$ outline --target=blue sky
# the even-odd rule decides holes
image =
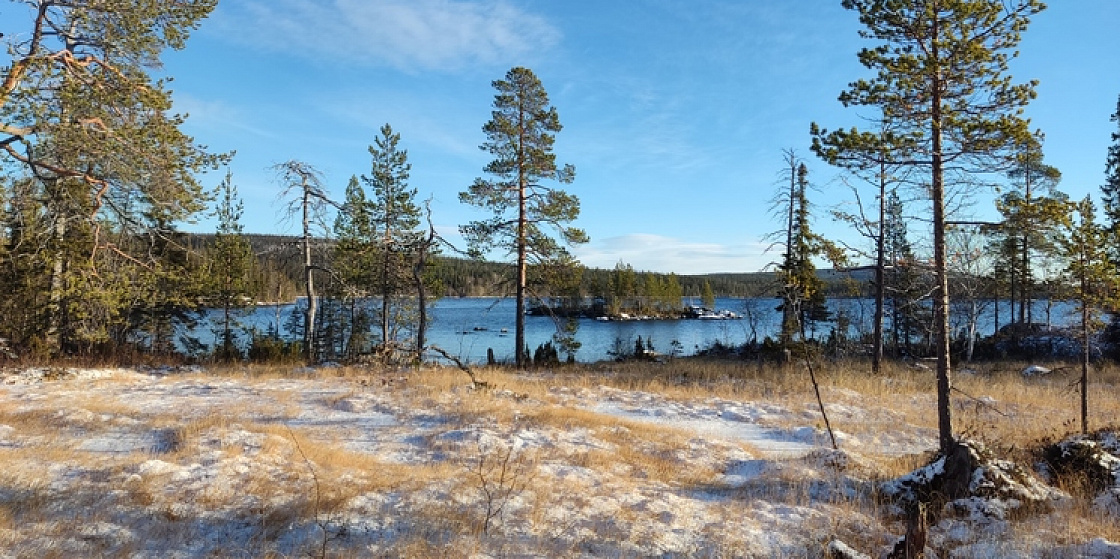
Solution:
[[[865,74],[855,55],[862,46],[857,15],[842,8],[839,0],[594,0],[537,1],[525,0],[223,0],[182,51],[166,53],[164,71],[172,77],[176,110],[190,115],[184,130],[215,151],[237,150],[230,168],[246,207],[243,223],[250,233],[288,233],[296,227],[281,220],[280,186],[269,166],[295,158],[323,171],[329,191],[340,200],[350,176],[369,172],[368,148],[385,122],[399,132],[412,165],[411,183],[423,198],[431,197],[434,223],[449,240],[458,244],[457,225],[486,215],[458,202],[458,195],[481,173],[490,156],[479,149],[495,92],[490,84],[516,65],[531,68],[543,82],[564,126],[554,147],[559,162],[576,166],[576,181],[564,188],[582,200],[579,222],[593,240],[575,251],[585,265],[610,268],[622,260],[641,270],[689,274],[757,271],[778,257],[764,237],[781,226],[770,210],[782,167],[782,149],[794,149],[810,166],[819,231],[857,243],[859,237],[825,215],[851,198],[833,169],[815,159],[808,148],[810,121],[832,128],[862,124],[857,111],[844,109],[835,98],[848,83]],[[1120,3],[1113,0],[1053,0],[1025,34],[1012,72],[1017,81],[1039,78],[1038,98],[1027,111],[1035,126],[1045,132],[1047,161],[1064,172],[1061,189],[1076,198],[1098,193],[1120,88],[1120,37],[1113,31],[1120,20]],[[992,191],[976,192],[973,214],[990,218]],[[916,216],[928,215],[928,205],[916,201],[908,210]],[[184,225],[185,230],[212,230],[212,222]],[[207,186],[217,185],[224,171],[205,176]]]

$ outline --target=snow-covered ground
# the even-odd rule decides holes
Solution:
[[[464,374],[446,371],[338,376],[329,370],[293,372],[287,376],[211,375],[204,371],[68,370],[27,369],[0,374],[0,557],[433,557],[823,557],[834,539],[877,558],[905,531],[905,521],[891,515],[879,489],[889,465],[937,446],[932,430],[904,423],[881,402],[837,389],[828,394],[830,416],[883,424],[858,434],[836,433],[841,451],[832,450],[813,408],[711,396],[685,397],[528,375],[485,390],[472,389]],[[930,546],[946,557],[1120,557],[1120,546],[1070,528],[1062,505],[1026,518],[973,517],[944,519],[930,530]]]

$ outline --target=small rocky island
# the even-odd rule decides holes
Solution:
[[[573,305],[566,301],[536,301],[525,311],[528,316],[546,316],[564,318],[585,318],[603,321],[666,320],[694,319],[699,320],[730,320],[743,318],[739,314],[727,309],[715,309],[703,306],[691,305],[666,308],[660,305],[629,305],[625,307],[609,305],[600,298],[590,302]]]

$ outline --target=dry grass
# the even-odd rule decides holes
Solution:
[[[346,493],[339,498],[349,498],[367,492],[381,492],[401,490],[415,490],[454,476],[456,469],[455,465],[444,462],[435,462],[424,464],[403,464],[387,462],[377,456],[366,453],[348,451],[335,441],[318,440],[307,438],[298,431],[279,426],[271,426],[265,431],[274,435],[273,441],[279,446],[283,440],[290,444],[288,459],[294,462],[303,461],[294,468],[303,470],[308,473],[313,470],[320,481],[328,490]]]
[[[48,490],[49,480],[43,473],[30,469],[17,467],[28,462],[32,458],[21,452],[1,451],[0,456],[2,463],[9,465],[0,475],[0,521],[0,527],[17,531],[28,519],[37,520],[45,517],[47,507],[52,503]]]
[[[715,398],[746,401],[766,401],[798,409],[816,405],[807,374],[802,366],[759,366],[753,363],[695,360],[679,360],[663,364],[635,363],[600,365],[547,375],[514,374],[502,369],[485,370],[480,376],[499,386],[541,401],[554,401],[550,388],[559,385],[579,389],[603,385],[618,389],[655,393],[669,400],[694,401]],[[1079,417],[1078,368],[1068,364],[1047,364],[1057,372],[1044,377],[1024,377],[1019,373],[1028,363],[1004,363],[967,365],[954,374],[953,415],[958,432],[979,438],[1004,450],[1022,453],[1038,448],[1042,442],[1055,441],[1077,430]],[[867,363],[828,363],[818,370],[826,404],[836,401],[866,407],[873,419],[876,408],[889,410],[892,424],[936,430],[935,376],[932,370],[887,362],[881,375],[871,376]],[[1120,384],[1120,368],[1112,365],[1090,371],[1090,426],[1111,426],[1120,412],[1120,391],[1112,389]],[[618,423],[618,419],[575,408],[539,407],[524,416],[537,423],[566,429],[577,428],[595,429]],[[919,466],[926,456],[875,456],[874,462],[884,468],[884,475],[896,475]],[[460,372],[424,372],[424,383],[430,387],[445,390],[463,383]],[[834,422],[834,427],[855,435],[891,427],[880,422]],[[475,411],[484,416],[510,410],[507,402],[496,407],[479,406]]]
[[[1024,377],[1019,373],[1028,363],[1001,363],[968,367],[970,372],[954,374],[953,415],[958,432],[984,440],[1021,462],[1032,463],[1041,444],[1057,441],[1079,429],[1078,368],[1065,364],[1048,364],[1056,373],[1041,377]],[[666,365],[626,364],[603,367],[575,382],[582,386],[604,385],[619,389],[653,392],[672,400],[693,401],[712,397],[734,400],[763,400],[796,409],[815,405],[807,373],[800,367],[758,367],[752,364],[693,361],[678,361]],[[865,363],[824,365],[819,371],[826,404],[836,402],[860,405],[874,418],[876,408],[888,410],[901,420],[892,427],[937,429],[933,371],[896,364],[887,366],[880,376],[871,376]],[[1120,522],[1097,509],[1087,499],[1079,499],[1065,512],[1045,517],[1046,531],[1060,536],[1065,544],[1093,538],[1120,539]],[[1113,426],[1120,410],[1120,368],[1112,365],[1090,371],[1090,428]],[[780,478],[758,482],[751,490],[762,489],[767,498],[802,505],[820,499],[820,492],[811,481],[796,477]],[[931,454],[867,456],[879,479],[893,478],[927,464]],[[627,449],[614,456],[599,456],[592,464],[641,462],[648,465],[636,471],[656,473],[673,467],[656,465],[657,457],[636,459],[636,445],[619,445]],[[855,499],[840,497],[833,504],[848,508],[852,513],[874,517],[880,505],[867,497]],[[854,434],[892,428],[876,421],[834,422],[833,427]],[[549,411],[548,415],[563,418],[560,424],[588,424],[593,415],[574,418],[568,414]],[[1059,488],[1078,494],[1077,488],[1059,482]],[[1018,528],[1028,535],[1033,529],[1029,523]],[[703,472],[698,479],[711,475]]]
[[[16,432],[29,436],[46,436],[57,432],[65,427],[64,416],[54,409],[37,407],[33,408],[13,402],[0,403],[0,424],[9,426]]]
[[[360,514],[391,527],[387,555],[436,556],[502,555],[504,550],[480,531],[478,483],[467,466],[484,451],[475,439],[438,439],[439,434],[453,430],[486,433],[510,444],[519,433],[531,432],[551,441],[576,434],[593,443],[583,447],[536,445],[520,451],[529,485],[496,522],[495,534],[528,528],[543,556],[563,550],[580,554],[582,540],[625,540],[627,527],[657,522],[657,510],[601,508],[603,499],[666,491],[680,497],[705,493],[711,515],[742,520],[763,502],[826,512],[803,529],[807,539],[841,533],[868,547],[881,545],[899,526],[876,500],[875,481],[904,474],[926,463],[928,455],[890,455],[862,448],[860,470],[823,472],[795,462],[768,472],[737,490],[720,489],[722,448],[697,445],[697,434],[662,424],[628,420],[578,407],[579,398],[601,394],[601,387],[652,394],[656,400],[701,405],[714,400],[769,403],[788,410],[785,427],[805,426],[816,411],[816,401],[804,367],[680,359],[667,363],[621,363],[523,373],[497,368],[476,371],[492,388],[475,391],[463,371],[435,367],[414,372],[349,367],[311,373],[291,367],[231,366],[183,378],[184,386],[235,384],[251,400],[185,408],[171,400],[156,413],[128,399],[129,384],[112,378],[58,392],[57,397],[33,401],[0,398],[0,425],[9,427],[11,444],[0,449],[0,549],[20,545],[28,528],[59,537],[106,516],[95,509],[102,496],[152,519],[170,540],[187,537],[182,529],[207,509],[252,525],[253,537],[243,553],[252,557],[314,555],[314,546],[280,550],[293,527],[306,527],[308,541],[338,532],[354,521],[356,503],[376,503]],[[1019,376],[1022,363],[972,366],[976,373],[955,375],[954,419],[958,432],[982,438],[1023,463],[1039,445],[1076,430],[1079,400],[1072,383],[1080,372],[1072,369],[1037,378]],[[871,376],[865,363],[827,363],[818,370],[824,400],[834,414],[833,427],[854,436],[936,429],[933,371],[891,364],[878,376]],[[339,410],[349,401],[375,401],[404,413],[435,414],[445,423],[426,437],[432,461],[395,463],[375,450],[350,450],[329,425],[302,424],[308,409]],[[1060,513],[1012,524],[1025,537],[1040,529],[1069,544],[1097,537],[1120,540],[1120,523],[1081,497]],[[167,445],[151,452],[97,453],[74,450],[75,439],[130,424],[139,432],[163,432]],[[1091,427],[1105,427],[1120,413],[1120,368],[1108,367],[1091,372]],[[153,458],[180,468],[212,468],[222,483],[175,490],[168,474],[134,475]],[[52,489],[58,464],[71,471],[73,486]],[[577,474],[557,478],[543,473],[558,468],[593,472],[596,482]],[[98,552],[116,557],[134,550],[133,544],[121,544]],[[1060,480],[1059,485],[1076,494],[1076,480]],[[339,546],[331,556],[362,556]],[[81,511],[59,521],[58,509]],[[50,547],[39,555],[66,555]],[[726,550],[741,549],[729,539]]]
[[[1079,396],[1075,385],[1080,373],[1076,367],[1066,364],[1052,364],[1057,372],[1043,377],[1024,377],[1019,374],[1026,362],[962,366],[976,373],[954,373],[954,413],[960,430],[982,435],[1009,446],[1023,447],[1045,438],[1054,438],[1076,430],[1079,416]],[[622,364],[598,370],[591,381],[585,374],[581,384],[601,384],[621,389],[655,392],[671,400],[687,401],[713,397],[733,400],[766,401],[798,409],[815,403],[807,372],[799,365],[762,367],[737,362],[679,360],[666,364]],[[855,402],[872,409],[880,407],[901,415],[907,425],[936,429],[935,376],[934,371],[887,363],[879,377],[871,375],[867,363],[826,363],[818,371],[826,404],[831,403],[830,395],[838,395],[837,400]],[[1120,367],[1110,366],[1090,372],[1090,428],[1112,425],[1120,410],[1120,393],[1112,388],[1120,385]],[[853,432],[859,433],[860,424],[846,426]]]

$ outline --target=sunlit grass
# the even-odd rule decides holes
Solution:
[[[626,419],[596,411],[595,405],[619,391],[644,393],[639,401],[685,403],[699,407],[731,402],[762,403],[786,410],[772,427],[823,426],[806,366],[679,358],[665,363],[611,363],[522,372],[506,368],[480,368],[473,373],[488,387],[476,388],[464,372],[451,367],[383,370],[369,367],[310,370],[295,366],[232,366],[144,381],[152,385],[228,387],[230,394],[246,394],[244,401],[211,406],[199,395],[196,403],[150,407],[131,397],[137,378],[101,379],[85,384],[65,379],[54,396],[35,400],[0,398],[0,426],[7,426],[0,456],[0,548],[27,541],[20,531],[30,526],[58,538],[107,514],[87,508],[101,496],[117,494],[109,501],[158,520],[168,539],[185,538],[179,527],[213,512],[254,525],[257,556],[267,556],[294,526],[340,526],[353,521],[360,503],[389,503],[371,513],[395,530],[383,553],[401,556],[494,554],[493,536],[528,528],[540,539],[541,555],[580,550],[579,540],[621,539],[626,529],[658,521],[657,511],[603,505],[618,496],[664,493],[707,502],[705,514],[740,519],[765,503],[816,511],[807,517],[806,538],[832,531],[871,551],[899,530],[898,520],[883,517],[874,484],[925,465],[929,454],[898,454],[868,446],[844,448],[859,464],[846,471],[827,470],[807,461],[781,461],[742,487],[727,487],[722,480],[727,452],[768,460],[748,444],[719,446],[673,424]],[[980,438],[1029,467],[1033,450],[1078,429],[1077,367],[1029,378],[1018,373],[1026,363],[976,364],[954,373],[953,416],[957,432]],[[882,433],[937,430],[933,370],[891,363],[876,377],[864,361],[814,363],[833,428],[869,440]],[[305,423],[316,414],[348,409],[351,399],[401,411],[404,432],[411,413],[439,419],[420,437],[431,459],[395,463],[377,449],[353,450],[325,424]],[[496,449],[520,443],[514,456],[524,459],[526,486],[490,535],[480,533],[480,482],[470,468],[492,450],[480,443],[484,435],[498,441]],[[1060,513],[1012,522],[1012,532],[1027,537],[1036,529],[1072,544],[1098,536],[1120,541],[1120,523],[1079,497]],[[1120,411],[1120,369],[1109,367],[1091,372],[1090,424],[1105,428]],[[76,450],[76,439],[111,429],[158,434],[165,439],[159,449],[99,453]],[[206,469],[211,476],[184,490],[173,481],[191,469]],[[148,461],[169,463],[164,473],[138,474]],[[460,438],[439,438],[451,430],[466,433]],[[568,435],[586,444],[561,445]],[[63,509],[77,511],[64,520],[56,515]],[[732,554],[739,544],[731,539],[725,543]]]

